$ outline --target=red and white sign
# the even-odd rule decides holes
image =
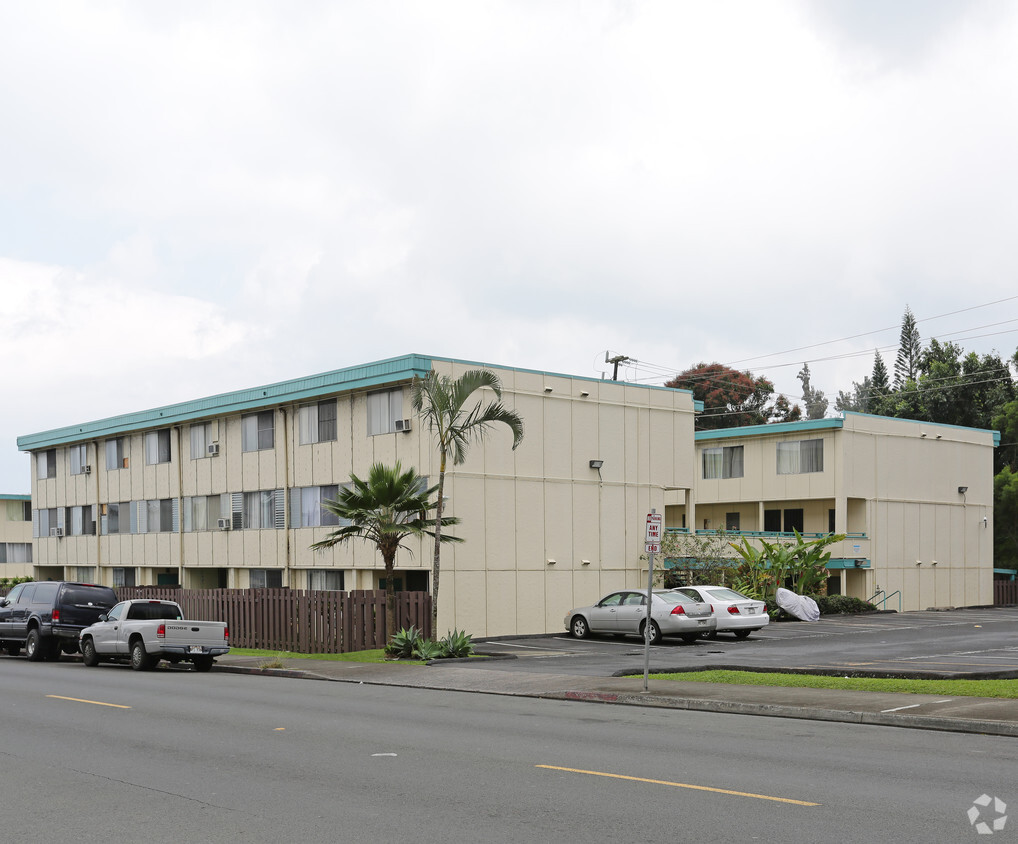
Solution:
[[[645,553],[659,553],[661,549],[660,545],[662,534],[662,515],[657,513],[651,513],[647,515],[645,545]]]

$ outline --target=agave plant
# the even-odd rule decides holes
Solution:
[[[443,643],[428,639],[422,639],[417,642],[414,651],[414,657],[423,660],[441,659],[447,656],[447,652]]]
[[[387,655],[398,658],[413,658],[418,645],[423,639],[423,632],[412,625],[409,629],[402,628],[392,636],[389,643],[385,649]]]
[[[462,658],[470,656],[473,652],[472,636],[468,633],[455,630],[449,632],[445,638],[440,641],[445,649],[449,658]]]

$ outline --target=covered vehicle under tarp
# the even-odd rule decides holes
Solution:
[[[820,614],[817,603],[811,597],[799,595],[789,590],[779,587],[776,592],[776,602],[779,607],[800,620],[813,622],[819,620]]]

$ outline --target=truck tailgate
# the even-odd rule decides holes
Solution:
[[[159,639],[164,647],[178,647],[189,648],[197,646],[210,647],[227,647],[228,643],[226,635],[227,624],[222,622],[175,620],[164,623],[165,635]]]

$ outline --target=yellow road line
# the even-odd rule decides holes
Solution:
[[[818,806],[822,804],[792,799],[698,785],[643,778],[602,772],[547,765],[535,765],[539,768],[604,777],[639,782],[725,794],[786,803],[803,806]]]
[[[128,706],[90,700],[54,695],[46,695],[46,697],[56,699],[85,703],[102,706],[124,709],[131,709],[132,707]]]

